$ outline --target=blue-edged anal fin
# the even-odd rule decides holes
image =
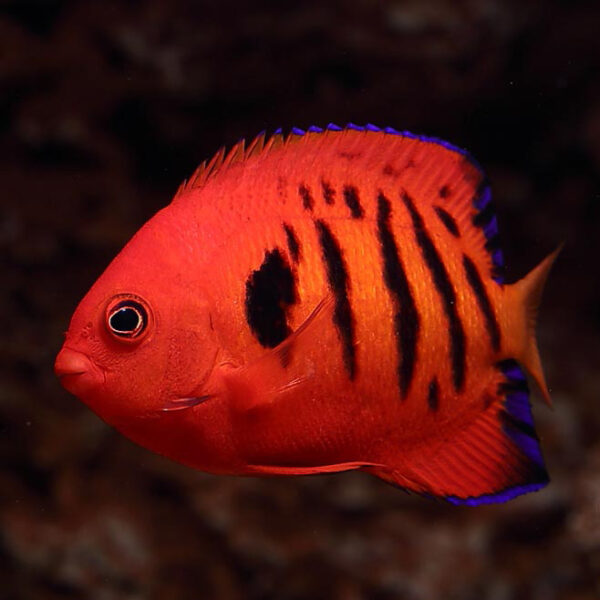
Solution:
[[[313,310],[300,326],[275,348],[265,350],[263,354],[248,364],[231,369],[223,375],[228,397],[232,410],[240,414],[264,410],[276,403],[285,401],[291,392],[299,392],[308,381],[317,376],[318,365],[315,360],[306,360],[325,330],[332,327],[332,318],[335,301],[333,295],[328,294]]]
[[[390,445],[384,467],[364,467],[365,470],[392,484],[411,491],[445,499],[454,504],[473,506],[506,501],[525,493],[536,491],[544,487],[549,481],[531,411],[527,379],[515,360],[506,360],[494,367],[494,374],[482,395],[481,402],[458,417],[443,436],[433,434],[427,442],[415,448],[397,449]]]

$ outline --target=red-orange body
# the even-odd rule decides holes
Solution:
[[[492,496],[510,488],[526,491],[544,484],[543,470],[506,431],[506,374],[498,365],[516,359],[530,371],[547,395],[530,321],[551,258],[520,283],[508,286],[493,279],[495,266],[484,228],[477,225],[477,197],[485,188],[482,173],[466,155],[443,144],[407,136],[352,129],[269,139],[260,136],[248,150],[241,143],[226,157],[221,153],[180,188],[174,200],[141,229],[92,288],[74,316],[57,369],[66,387],[134,441],[183,463],[210,472],[240,474],[298,474],[362,468],[407,489],[459,499]],[[105,325],[107,305],[118,294],[148,303],[148,330],[141,339],[115,339]],[[481,284],[473,283],[473,267]]]

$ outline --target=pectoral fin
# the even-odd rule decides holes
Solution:
[[[313,350],[324,328],[330,327],[334,303],[333,296],[328,295],[319,303],[301,325],[280,344],[275,348],[265,351],[260,357],[246,365],[231,370],[224,374],[225,383],[229,393],[232,407],[239,412],[253,411],[266,408],[276,402],[283,401],[289,392],[295,391],[316,375],[318,367]]]

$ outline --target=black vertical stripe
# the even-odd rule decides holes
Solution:
[[[437,377],[433,377],[429,384],[427,401],[430,410],[434,412],[438,410],[439,406],[439,386],[438,382]]]
[[[466,344],[464,329],[456,307],[456,294],[448,273],[440,256],[427,231],[422,217],[416,208],[413,201],[407,193],[403,191],[402,198],[411,216],[417,242],[420,247],[425,262],[431,273],[434,284],[442,300],[445,312],[449,323],[450,351],[454,386],[457,391],[461,390],[464,384],[465,376],[465,362]]]
[[[350,209],[352,218],[360,219],[364,217],[364,211],[361,205],[357,188],[354,186],[348,185],[343,188],[343,194],[345,202],[349,209]]]
[[[383,273],[384,281],[391,295],[395,307],[394,324],[394,330],[398,359],[397,375],[399,388],[403,397],[407,394],[413,378],[417,355],[417,347],[420,325],[420,318],[399,253],[396,241],[390,224],[391,208],[390,201],[380,192],[378,196],[377,225],[377,233],[380,244],[383,266]]]
[[[287,223],[283,223],[283,225],[286,235],[288,249],[293,261],[298,264],[300,255],[300,247],[298,239],[293,228]]]
[[[459,238],[460,234],[458,227],[455,220],[450,213],[449,214],[446,210],[439,206],[434,206],[434,209],[439,218],[446,228],[454,237]]]
[[[333,205],[335,201],[335,190],[327,181],[323,180],[321,181],[322,187],[323,196],[325,203],[329,205]]]
[[[486,328],[494,351],[499,351],[501,338],[500,330],[498,322],[480,275],[476,266],[472,260],[467,256],[463,254],[463,264],[468,282],[477,300],[480,309],[484,316]]]
[[[335,303],[333,321],[338,331],[342,345],[343,360],[350,379],[355,379],[356,369],[354,319],[348,297],[349,285],[348,273],[341,249],[337,240],[323,220],[316,220],[315,224],[318,234],[329,285],[335,297]]]
[[[314,201],[311,194],[310,189],[304,184],[300,184],[298,190],[300,196],[302,200],[303,206],[305,210],[312,211],[314,206]]]

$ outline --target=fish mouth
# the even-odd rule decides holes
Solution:
[[[90,358],[81,352],[66,346],[63,346],[56,358],[54,366],[54,371],[63,386],[69,391],[77,395],[77,391],[86,383],[91,383],[91,379],[97,379],[99,369]]]

